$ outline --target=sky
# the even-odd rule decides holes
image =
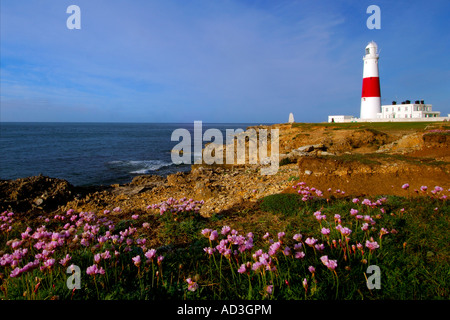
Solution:
[[[329,114],[359,115],[360,107],[364,48],[371,41],[376,41],[380,51],[379,67],[382,104],[389,104],[393,101],[424,100],[443,115],[450,113],[450,0],[413,0],[409,1],[359,0],[139,0],[0,0],[0,121],[73,122],[191,122],[196,121],[230,123],[284,123],[292,111],[296,122],[325,122]],[[71,15],[65,11],[71,4],[80,7],[80,29],[68,29],[66,22]],[[369,5],[377,5],[380,9],[380,29],[369,29],[366,23],[372,14],[366,12]]]

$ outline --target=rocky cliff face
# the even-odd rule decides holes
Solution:
[[[57,209],[60,204],[68,202],[76,197],[76,188],[69,184],[67,181],[43,176],[37,176],[9,181],[0,181],[0,210],[13,210],[26,212],[32,210],[40,210],[51,211]]]
[[[271,194],[283,192],[293,192],[292,184],[302,181],[323,191],[325,197],[332,196],[406,194],[400,187],[405,183],[409,183],[412,189],[418,189],[423,185],[433,186],[438,185],[446,189],[450,188],[449,169],[450,171],[449,128],[443,124],[439,124],[434,128],[393,130],[384,130],[365,127],[316,124],[282,124],[269,127],[259,126],[255,130],[277,128],[280,133],[279,145],[280,167],[275,175],[260,175],[261,164],[251,165],[194,165],[190,172],[172,174],[166,177],[152,175],[138,176],[127,184],[104,187],[81,188],[70,185],[67,181],[41,176],[0,182],[0,209],[18,212],[47,212],[72,209],[100,212],[118,207],[122,209],[121,214],[145,211],[149,204],[158,203],[171,197],[178,198],[186,197],[205,201],[201,213],[206,216],[247,203],[251,203]],[[346,190],[345,195],[335,190]]]

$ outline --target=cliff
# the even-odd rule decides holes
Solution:
[[[283,192],[293,192],[292,184],[303,181],[324,191],[325,196],[403,195],[401,185],[408,183],[412,189],[419,189],[423,184],[432,187],[438,185],[446,189],[450,188],[449,170],[450,166],[449,131],[450,126],[445,123],[404,124],[400,123],[328,124],[279,124],[268,127],[260,126],[247,129],[279,129],[279,153],[280,165],[277,173],[273,175],[260,175],[261,165],[194,165],[190,172],[173,174],[166,177],[153,175],[137,176],[129,184],[86,188],[75,187],[63,180],[41,176],[0,182],[0,210],[28,213],[53,212],[70,209],[100,212],[118,207],[122,208],[122,214],[145,210],[148,204],[158,203],[171,197],[178,198],[185,197],[205,201],[201,213],[206,216],[257,201],[268,195]],[[335,190],[346,190],[343,195]]]

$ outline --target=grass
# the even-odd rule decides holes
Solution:
[[[400,130],[405,131],[403,130],[411,131],[424,130],[429,127],[442,126],[442,123],[430,122],[368,122],[353,122],[349,123],[296,123],[292,124],[292,128],[302,128],[306,129],[314,127],[322,127],[335,130],[362,129],[368,129],[380,131],[384,132],[385,131]]]
[[[200,217],[198,210],[202,203],[184,199],[168,199],[165,203],[150,205],[147,212],[116,221],[114,215],[70,212],[26,221],[6,212],[1,214],[0,253],[0,298],[5,299],[179,299],[319,299],[449,299],[450,239],[448,232],[450,228],[449,209],[444,190],[422,191],[423,197],[410,197],[406,189],[404,197],[390,196],[367,199],[336,198],[324,199],[321,192],[300,182],[295,185],[299,193],[271,195],[247,207],[237,207],[224,214],[216,214],[208,219]],[[368,265],[377,265],[380,269],[381,289],[369,289],[366,282]],[[67,268],[72,263],[80,267],[80,289],[69,290],[66,285],[68,277]],[[14,270],[36,260],[41,253],[37,266],[12,277]],[[105,272],[89,276],[85,271],[95,264]],[[64,266],[58,262],[68,254],[72,259]],[[56,259],[51,267],[41,269],[49,259]],[[372,250],[366,246],[367,241],[380,246]],[[315,238],[317,247],[307,244]],[[103,256],[107,250],[112,254],[110,258]],[[156,250],[151,255],[150,243]],[[321,233],[325,229],[329,229],[329,234]],[[331,261],[338,263],[335,269]],[[139,255],[140,263],[134,261]]]

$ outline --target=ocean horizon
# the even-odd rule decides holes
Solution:
[[[193,131],[194,123],[101,122],[0,122],[0,143],[1,147],[0,166],[0,180],[9,180],[40,175],[63,179],[76,186],[123,184],[130,182],[136,175],[153,174],[165,176],[177,172],[189,171],[192,165],[186,164],[176,165],[171,162],[171,149],[180,142],[171,140],[171,134],[175,129],[182,128],[189,130],[194,140]],[[262,123],[203,123],[203,132],[211,127],[221,130],[225,139],[225,129],[244,129]]]

